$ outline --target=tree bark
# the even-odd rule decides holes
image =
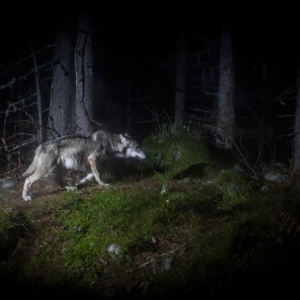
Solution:
[[[184,115],[186,95],[186,88],[187,82],[186,84],[187,70],[187,52],[188,54],[187,45],[187,40],[186,33],[184,28],[180,28],[178,32],[177,48],[176,69],[176,75],[175,98],[175,125],[178,130],[182,130],[184,121]]]
[[[42,100],[40,82],[40,76],[37,61],[34,51],[33,46],[31,43],[31,48],[34,66],[35,74],[36,91],[37,95],[37,99],[38,115],[38,142],[40,145],[43,141],[43,123],[42,104]]]
[[[294,164],[293,171],[295,172],[299,172],[300,170],[300,56],[299,58],[298,74],[297,83],[297,94],[296,103],[295,122],[295,126],[294,133],[295,137],[294,142]]]
[[[94,60],[92,42],[92,28],[91,15],[87,11],[83,10],[78,13],[78,27],[77,40],[75,52],[75,63],[76,85],[75,119],[76,127],[76,132],[82,134],[91,134],[93,130],[92,122],[93,118],[93,78],[94,80],[93,68]]]
[[[74,101],[75,97],[74,72],[74,66],[73,53],[72,49],[74,40],[73,35],[73,26],[72,19],[66,16],[61,18],[58,23],[55,39],[55,46],[53,68],[53,73],[50,102],[49,107],[48,126],[50,130],[48,134],[48,138],[66,135],[74,133]]]
[[[233,104],[234,90],[234,77],[233,54],[233,49],[232,32],[231,25],[229,20],[225,20],[223,24],[221,32],[220,51],[220,60],[219,83],[218,108],[217,120],[216,135],[216,145],[221,148],[227,149],[231,149],[233,144],[234,139],[235,121]]]

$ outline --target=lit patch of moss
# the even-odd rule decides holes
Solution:
[[[208,148],[200,154],[198,153],[200,140],[185,143],[174,137],[162,143],[156,142],[157,150],[162,149],[173,158],[166,157],[168,172],[159,172],[140,181],[123,182],[103,188],[92,182],[81,190],[49,195],[47,199],[35,198],[24,212],[24,218],[11,220],[8,208],[0,205],[0,223],[6,228],[23,220],[28,222],[28,235],[19,239],[18,247],[7,263],[0,262],[0,272],[4,273],[12,265],[18,267],[17,278],[29,284],[36,291],[45,287],[58,288],[80,286],[86,291],[97,291],[93,298],[114,299],[119,295],[125,298],[153,299],[158,296],[162,299],[171,298],[167,295],[188,298],[188,291],[201,291],[201,295],[221,294],[229,288],[235,289],[241,281],[246,283],[254,271],[266,278],[271,274],[277,262],[289,259],[297,270],[300,264],[295,264],[300,243],[299,226],[299,181],[293,180],[288,183],[265,185],[265,189],[257,187],[251,178],[227,165],[217,170],[212,163],[214,153]],[[120,248],[120,254],[116,255],[108,254],[108,247],[116,243]],[[171,147],[182,147],[178,160],[172,153]],[[197,172],[202,170],[209,174],[204,178]],[[260,281],[254,282],[250,281],[249,286],[254,286]],[[192,175],[195,170],[195,178],[184,179]],[[192,169],[195,165],[200,168],[196,170]],[[288,270],[282,276],[289,274]]]
[[[148,156],[148,162],[149,166],[156,170],[160,170],[172,172],[173,175],[189,167],[194,164],[203,163],[212,164],[212,159],[210,153],[209,147],[203,140],[194,138],[190,136],[184,135],[179,135],[181,136],[172,137],[162,142],[156,140],[151,136],[146,138],[143,143],[143,148]]]

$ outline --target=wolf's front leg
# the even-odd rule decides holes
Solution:
[[[92,179],[94,176],[95,175],[91,172],[92,173],[88,173],[86,177],[80,180],[76,185],[77,186],[81,185]],[[106,186],[104,185],[109,185],[104,183],[104,182],[99,179],[99,182],[97,178],[96,177],[97,182],[101,185]]]
[[[87,176],[80,180],[76,185],[77,186],[81,185],[92,179],[94,176],[94,174],[92,173],[88,173]]]
[[[98,183],[100,185],[104,186],[108,186],[109,184],[104,183],[100,178],[100,177],[99,173],[97,169],[96,160],[94,156],[92,154],[88,159],[91,169],[93,173],[93,175]]]

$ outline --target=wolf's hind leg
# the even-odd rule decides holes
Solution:
[[[22,195],[22,198],[26,201],[32,200],[32,198],[29,194],[29,189],[30,187],[33,183],[41,178],[40,173],[36,172],[27,178],[26,179],[24,183]]]

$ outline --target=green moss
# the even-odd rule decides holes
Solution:
[[[247,295],[259,282],[253,274],[262,274],[260,279],[268,278],[282,261],[289,262],[292,267],[274,274],[284,277],[300,267],[298,256],[300,241],[299,227],[300,197],[299,179],[293,179],[278,183],[266,183],[261,187],[245,173],[232,168],[231,163],[222,155],[196,137],[171,135],[163,140],[148,137],[145,141],[150,166],[154,172],[139,180],[133,177],[120,179],[118,183],[104,188],[93,183],[77,191],[53,194],[45,199],[36,198],[25,207],[15,200],[15,206],[0,202],[1,243],[7,238],[14,243],[14,249],[6,253],[6,260],[0,261],[0,273],[4,276],[12,270],[17,281],[26,284],[36,293],[51,289],[61,296],[65,293],[77,295],[77,287],[99,299],[135,298],[140,299],[164,299],[176,296],[186,297],[197,291],[204,295],[231,295],[239,286]],[[116,243],[120,248],[119,254],[110,254],[107,247]],[[15,229],[26,228],[23,233]]]
[[[212,159],[210,154],[210,150],[207,144],[203,141],[190,136],[182,135],[177,137],[173,137],[163,141],[158,141],[152,138],[154,136],[150,136],[145,139],[143,143],[143,147],[148,156],[148,163],[150,167],[156,170],[161,170],[170,172],[174,175],[179,172],[191,166],[192,164],[207,163],[208,165],[212,163]]]

